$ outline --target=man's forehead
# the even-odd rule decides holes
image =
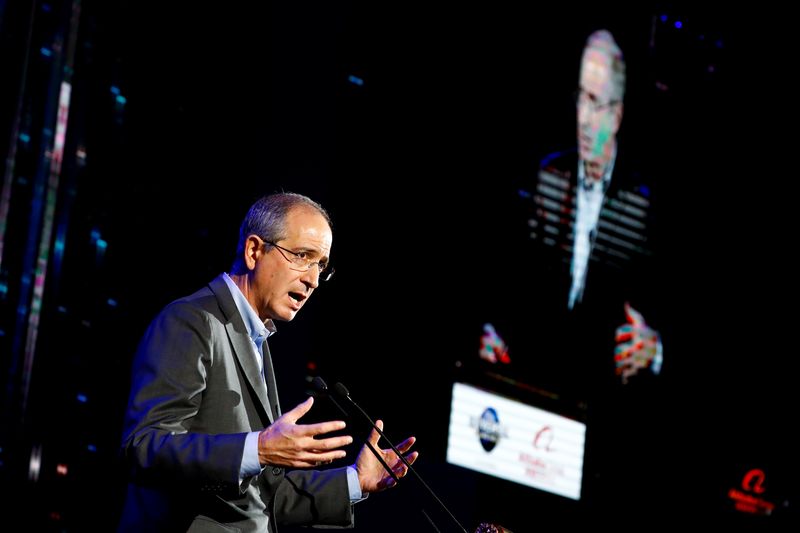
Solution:
[[[604,50],[597,48],[588,48],[585,53],[583,59],[581,72],[583,76],[591,76],[596,78],[607,77],[609,73],[611,59]]]
[[[594,49],[589,49],[585,55],[581,70],[580,79],[581,88],[593,94],[597,97],[604,98],[608,96],[612,90],[611,70],[609,63],[610,59],[604,52]]]

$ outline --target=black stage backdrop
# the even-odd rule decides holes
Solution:
[[[3,481],[44,531],[113,530],[124,485],[117,454],[131,356],[148,322],[169,301],[194,291],[231,265],[240,221],[250,203],[262,194],[283,190],[306,193],[327,206],[334,220],[333,279],[271,342],[285,411],[305,397],[309,375],[343,382],[372,417],[385,419],[387,434],[397,441],[412,433],[419,437],[419,472],[469,531],[483,520],[495,520],[516,532],[533,531],[541,523],[601,523],[624,529],[690,523],[696,515],[726,524],[765,527],[797,519],[791,473],[797,469],[786,438],[797,396],[789,390],[789,366],[796,350],[791,310],[798,293],[791,266],[794,186],[791,151],[779,130],[796,112],[785,74],[792,68],[779,14],[733,12],[723,3],[702,9],[684,3],[556,8],[502,5],[348,2],[271,2],[264,5],[83,1],[75,73],[73,120],[87,155],[85,165],[66,162],[58,201],[73,206],[61,226],[68,236],[62,269],[48,281],[25,421],[21,421],[13,394],[7,396],[2,463]],[[590,393],[575,385],[562,365],[527,365],[565,331],[541,331],[554,309],[546,298],[550,266],[533,252],[519,191],[533,183],[541,156],[575,142],[574,102],[581,48],[588,33],[603,26],[615,33],[628,61],[628,94],[620,148],[636,154],[658,185],[657,314],[665,348],[663,375],[624,388],[600,370]],[[568,398],[604,406],[590,423],[583,496],[577,502],[449,465],[445,459],[451,387],[457,366],[477,365],[481,326],[491,315],[515,323],[510,374],[524,384],[553,386]],[[387,493],[374,495],[357,507],[357,531],[434,531],[422,508],[443,532],[453,527],[415,479]],[[25,331],[16,326],[30,190],[18,179],[14,186],[3,257],[3,377],[14,390],[14,336]],[[758,518],[734,511],[728,494],[752,468],[764,469],[774,516]],[[6,63],[19,71],[19,43],[29,14],[7,7],[3,24]],[[3,92],[4,148],[7,143],[16,96],[13,88]],[[29,481],[29,456],[35,448],[42,449],[40,480]],[[575,368],[590,368],[607,354],[584,353],[574,359]],[[30,109],[46,99],[30,83],[27,91]],[[322,401],[314,417],[339,416]],[[53,474],[61,463],[69,466],[67,475]]]

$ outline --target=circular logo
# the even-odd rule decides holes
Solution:
[[[479,420],[478,431],[479,437],[481,444],[485,451],[491,451],[496,445],[500,437],[500,428],[498,415],[494,408],[489,407],[484,410]]]

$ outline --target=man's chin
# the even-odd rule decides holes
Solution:
[[[585,158],[583,162],[585,171],[588,176],[596,177],[601,176],[605,167],[606,162],[601,158],[593,158]]]
[[[298,311],[288,308],[283,310],[276,319],[280,321],[288,322],[295,318]]]

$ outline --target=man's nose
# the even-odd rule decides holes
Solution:
[[[313,263],[308,270],[306,270],[301,278],[301,280],[304,284],[313,289],[317,288],[319,286],[320,270],[318,263]]]

